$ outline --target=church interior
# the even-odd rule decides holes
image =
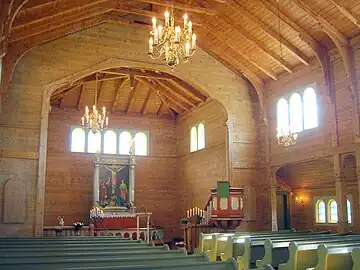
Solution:
[[[360,0],[143,0],[129,1],[107,0],[2,0],[0,7],[0,269],[113,269],[128,262],[122,269],[186,269],[360,269],[360,191]],[[77,245],[88,248],[80,265],[75,255],[65,263],[65,246],[79,252]],[[133,248],[138,252],[137,267],[124,250]],[[96,245],[105,253],[98,261],[90,261]],[[118,251],[117,259],[105,252],[111,246]],[[180,241],[187,252],[173,253]],[[47,248],[49,253],[35,258],[32,254]],[[52,263],[45,256],[60,256]],[[16,256],[25,258],[20,265]],[[242,245],[243,254],[235,245]],[[291,256],[306,256],[297,260]]]

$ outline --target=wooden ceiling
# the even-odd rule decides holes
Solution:
[[[60,88],[54,92],[51,98],[51,106],[62,109],[69,108],[80,110],[87,105],[90,107],[95,103],[95,90],[97,85],[97,91],[96,101],[99,107],[105,106],[110,113],[133,116],[153,116],[171,118],[175,118],[179,115],[184,115],[195,108],[204,104],[210,100],[207,94],[199,91],[183,81],[169,74],[148,70],[140,69],[118,68],[103,70],[96,74],[92,74],[75,82],[70,88]]]
[[[162,18],[165,8],[173,6],[175,10],[175,16],[180,19],[186,10],[194,24],[194,28],[198,35],[198,41],[201,48],[213,56],[235,72],[246,77],[254,84],[255,88],[263,88],[264,83],[268,80],[277,80],[280,74],[284,72],[292,73],[295,67],[301,65],[309,65],[310,59],[316,57],[325,71],[327,66],[326,59],[327,49],[336,45],[345,60],[348,56],[351,38],[360,34],[360,0],[279,0],[213,0],[179,1],[143,0],[131,1],[109,0],[11,0],[3,4],[1,21],[5,21],[2,31],[3,37],[0,52],[6,53],[6,47],[9,55],[5,59],[5,70],[10,71],[24,52],[37,45],[103,22],[114,21],[135,26],[149,28],[152,17]],[[3,74],[5,83],[10,81],[12,75]],[[14,5],[9,8],[10,1]],[[278,14],[281,20],[278,24]]]

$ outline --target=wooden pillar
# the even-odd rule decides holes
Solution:
[[[267,167],[267,173],[269,181],[270,187],[270,196],[271,216],[271,230],[274,231],[278,231],[277,216],[277,191],[276,174],[276,170],[275,168]]]
[[[345,233],[349,232],[348,220],[347,215],[347,191],[346,178],[344,177],[342,165],[342,160],[341,155],[337,154],[335,154],[333,158],[334,162],[334,173],[336,192],[336,198],[338,210],[338,232],[341,233]]]
[[[232,183],[232,159],[233,139],[233,123],[231,120],[227,120],[225,124],[226,128],[226,166],[225,170],[227,181],[229,181],[229,183]]]
[[[358,196],[360,199],[360,148],[359,148],[355,150],[356,162],[356,168],[357,178],[358,192]],[[356,208],[353,203],[352,223],[357,225],[358,223],[360,226],[359,221],[360,223],[360,218],[357,218],[354,213]],[[360,208],[360,200],[358,200],[359,205],[358,206],[359,210]]]

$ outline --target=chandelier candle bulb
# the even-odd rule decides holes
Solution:
[[[167,10],[164,14],[165,18],[165,25],[168,26],[169,26],[169,13]]]
[[[160,25],[158,27],[158,33],[160,39],[162,35],[162,33],[163,27]]]
[[[104,117],[106,113],[106,108],[104,106],[103,108],[103,113]]]
[[[82,126],[84,126],[85,122],[84,115],[81,119],[82,123]]]
[[[159,37],[158,33],[158,29],[156,28],[154,31],[154,44],[157,45],[158,43]]]
[[[184,28],[186,28],[188,23],[188,16],[186,12],[183,17],[184,19]]]
[[[149,39],[149,53],[152,54],[153,52],[153,39],[151,36]]]
[[[190,56],[190,43],[186,43],[185,48],[186,53],[185,51],[185,53],[187,57]]]
[[[152,28],[155,29],[156,29],[156,19],[154,16],[152,19]]]
[[[197,34],[193,33],[192,38],[192,49],[195,49],[196,47],[196,35]]]
[[[192,32],[192,23],[193,22],[189,21],[188,26],[188,30],[191,35]]]
[[[181,30],[180,26],[178,26],[175,28],[176,36],[176,42],[180,42],[180,36]]]

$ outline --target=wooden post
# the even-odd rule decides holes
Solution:
[[[336,198],[338,210],[338,232],[341,233],[345,233],[349,232],[348,220],[347,213],[347,189],[346,180],[343,173],[342,163],[342,159],[340,155],[339,154],[335,154],[333,158],[334,162],[334,173],[336,192]]]
[[[141,239],[140,238],[140,215],[139,214],[136,216],[137,220],[137,240]]]
[[[278,231],[277,216],[277,194],[276,175],[276,171],[274,168],[268,167],[267,168],[267,172],[270,184],[270,188],[271,214],[271,230],[274,231]]]

